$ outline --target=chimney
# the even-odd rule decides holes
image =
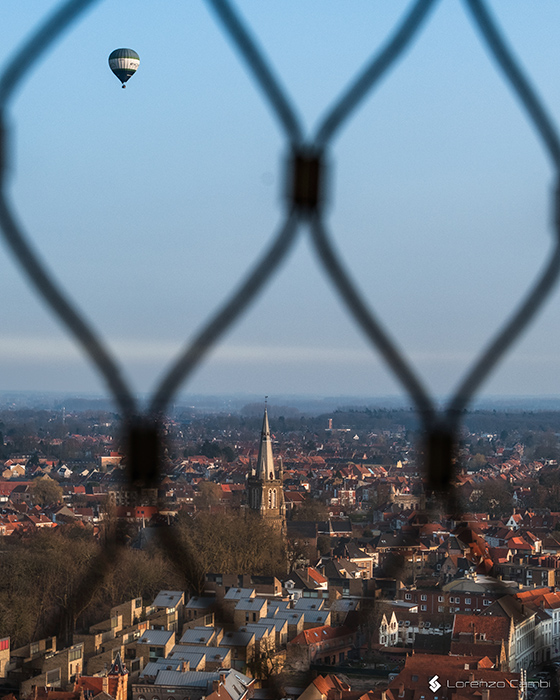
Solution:
[[[183,661],[181,665],[181,671],[182,673],[186,673],[187,671],[187,665],[185,661]]]
[[[224,684],[226,680],[226,673],[224,670],[220,670],[219,673],[219,682],[222,684]]]
[[[109,689],[108,676],[106,675],[105,674],[102,678],[102,691],[105,693],[109,694]]]
[[[469,675],[469,682],[475,681],[474,680],[474,673],[471,672]]]
[[[213,680],[212,683],[212,691],[216,693],[220,693],[219,692],[220,683],[219,680]]]

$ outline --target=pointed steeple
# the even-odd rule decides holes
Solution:
[[[262,426],[258,457],[256,463],[250,464],[247,480],[247,505],[254,511],[258,512],[262,518],[280,532],[285,535],[285,518],[286,510],[283,491],[283,468],[280,458],[277,467],[275,467],[272,449],[272,444],[266,401]]]
[[[127,673],[121,658],[120,652],[118,652],[114,660],[110,670],[109,670],[107,675],[126,675]]]
[[[271,437],[267,411],[266,404],[265,408],[261,433],[261,437],[256,468],[256,476],[263,481],[270,481],[276,479],[276,475],[273,458]]]

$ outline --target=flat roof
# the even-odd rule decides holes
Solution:
[[[256,594],[255,589],[243,588],[230,588],[224,597],[224,600],[240,600],[244,598],[254,598]]]
[[[158,607],[173,608],[177,606],[183,597],[183,591],[177,591],[161,590],[158,594],[152,604],[153,607]]]
[[[217,633],[214,627],[197,627],[185,630],[179,642],[181,644],[203,644],[207,645],[212,638]]]
[[[175,633],[173,631],[149,629],[144,632],[141,637],[137,640],[137,644],[148,644],[158,646],[163,646],[169,642],[169,641]]]

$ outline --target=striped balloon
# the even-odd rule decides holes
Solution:
[[[121,48],[113,51],[110,55],[108,60],[111,70],[121,82],[123,88],[126,88],[125,84],[136,71],[138,69],[140,61],[139,55],[131,49],[125,48]]]

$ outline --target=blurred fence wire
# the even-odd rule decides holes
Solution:
[[[7,245],[32,285],[80,346],[105,381],[109,391],[123,414],[124,429],[128,437],[129,480],[137,487],[158,483],[162,419],[174,396],[211,349],[257,297],[282,265],[299,236],[308,233],[320,265],[357,325],[383,359],[410,398],[420,418],[424,434],[425,469],[429,487],[443,492],[455,509],[451,486],[455,447],[462,413],[485,381],[537,313],[549,295],[560,274],[560,191],[557,186],[554,197],[554,246],[543,270],[523,301],[476,360],[442,410],[436,402],[387,329],[383,327],[331,243],[325,212],[329,155],[337,134],[398,60],[402,59],[436,5],[436,0],[416,0],[384,45],[372,55],[352,82],[325,113],[315,134],[306,137],[294,107],[261,48],[230,0],[206,0],[220,26],[250,70],[256,88],[262,92],[286,139],[285,218],[268,249],[243,281],[187,345],[155,391],[147,411],[142,413],[114,358],[72,300],[68,298],[27,239],[9,200],[7,172],[10,140],[9,107],[14,94],[29,73],[85,10],[93,6],[96,0],[70,0],[64,3],[28,38],[4,68],[0,81],[0,225]],[[556,127],[513,54],[483,0],[463,0],[472,21],[549,154],[558,179],[560,169],[560,141]],[[78,594],[84,597],[106,568],[113,565],[120,545],[116,536],[93,568],[97,574]],[[169,533],[162,540],[175,560],[180,542]],[[183,553],[185,579],[189,580],[188,551]]]

